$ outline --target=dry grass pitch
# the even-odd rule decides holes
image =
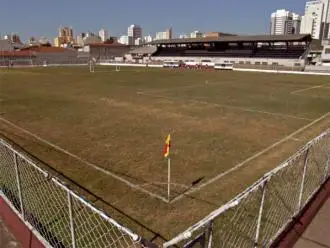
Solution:
[[[122,67],[120,73],[111,68],[97,68],[95,73],[89,73],[87,67],[75,68],[45,68],[0,70],[0,135],[14,142],[54,169],[54,173],[65,180],[80,184],[79,191],[112,216],[138,233],[157,240],[169,239],[200,219],[249,185],[263,174],[279,164],[315,135],[330,126],[330,77],[285,75],[220,71],[212,72],[153,69],[131,69]],[[162,146],[169,131],[172,135],[172,188],[171,203],[166,203],[167,164],[162,155]]]

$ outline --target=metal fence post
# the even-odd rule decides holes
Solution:
[[[71,236],[72,248],[75,248],[76,247],[75,240],[75,236],[74,223],[73,218],[72,201],[72,197],[69,191],[67,191],[68,203],[69,214],[70,226]]]
[[[208,232],[208,244],[207,248],[212,248],[213,230],[213,221],[211,221],[209,225]]]
[[[259,211],[257,223],[256,234],[255,233],[254,247],[257,248],[259,245],[259,241],[260,231],[261,223],[263,212],[265,199],[266,191],[267,181],[265,181],[262,186],[262,196]]]
[[[298,203],[297,208],[297,212],[299,212],[301,208],[303,192],[304,191],[304,187],[306,174],[308,161],[308,157],[310,149],[309,147],[306,151],[305,157],[304,160],[304,164],[302,178],[300,188]]]
[[[18,195],[20,204],[21,212],[23,220],[25,220],[25,216],[23,202],[21,186],[20,172],[19,171],[17,158],[17,154],[13,151],[14,157],[14,162],[16,175],[16,179],[18,191]]]

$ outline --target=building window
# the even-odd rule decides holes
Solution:
[[[262,63],[258,62],[255,62],[255,65],[260,65]]]
[[[326,48],[325,50],[325,54],[330,54],[330,48]]]
[[[251,62],[250,61],[246,61],[245,64],[251,64]]]
[[[262,65],[268,65],[268,62],[262,62]]]
[[[239,61],[239,64],[244,64],[244,61]]]
[[[231,64],[235,64],[235,61],[230,61]]]
[[[277,62],[273,62],[272,65],[279,65],[279,63]]]
[[[296,63],[293,65],[298,67],[302,65],[299,63]]]

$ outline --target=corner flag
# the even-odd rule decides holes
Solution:
[[[170,147],[171,139],[170,134],[169,134],[166,139],[165,142],[163,150],[164,157],[167,158],[169,157],[170,153]]]

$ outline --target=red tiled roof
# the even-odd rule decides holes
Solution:
[[[43,46],[33,46],[31,47],[27,47],[21,50],[27,50],[42,53],[58,53],[72,51],[76,51],[73,49],[59,47]]]
[[[35,56],[35,53],[30,51],[0,51],[0,56],[15,57],[26,57]]]

